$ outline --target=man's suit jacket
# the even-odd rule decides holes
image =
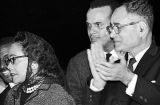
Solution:
[[[87,50],[83,51],[78,54],[71,59],[68,65],[67,70],[66,78],[67,80],[67,88],[69,92],[75,100],[76,104],[77,105],[85,105],[86,97],[86,91],[88,86],[86,85],[87,83],[87,78],[90,77],[91,73],[89,66],[89,64],[87,56],[87,51],[85,51]]]
[[[138,64],[134,72],[138,75],[138,77],[134,93],[132,97],[127,95],[125,92],[126,88],[126,86],[121,83],[122,82],[116,81],[108,81],[103,91],[99,92],[94,92],[88,88],[87,91],[87,101],[88,105],[160,105],[160,48],[158,47],[153,43],[152,44],[145,54],[144,55]]]

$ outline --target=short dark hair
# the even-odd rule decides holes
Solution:
[[[119,6],[120,6],[121,2],[121,0],[93,0],[92,2],[91,0],[90,7],[92,9],[106,6],[110,6],[110,7],[112,11],[112,13],[115,9],[116,8]]]
[[[153,12],[153,8],[151,4],[152,3],[147,0],[130,0],[125,2],[124,3],[123,5],[125,6],[128,13],[133,13],[143,17],[147,22],[150,29],[152,30],[153,26],[154,16]]]

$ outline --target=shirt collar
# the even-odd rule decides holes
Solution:
[[[15,86],[17,84],[13,83],[9,83],[9,85],[11,88]]]
[[[140,52],[135,56],[136,62],[139,62],[140,60],[148,49],[149,49],[150,46],[146,48]],[[132,58],[129,54],[129,59]]]
[[[117,58],[118,58],[118,56],[115,50],[114,49],[109,53],[113,54],[111,55]]]
[[[105,56],[107,56],[105,55],[109,53],[113,55],[111,56],[114,57],[114,60],[118,60],[119,59],[117,54],[115,50],[113,49],[112,51],[108,52],[104,52]]]

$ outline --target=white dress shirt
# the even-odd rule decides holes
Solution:
[[[117,55],[115,50],[113,50],[109,53],[112,54],[110,58],[109,59],[113,61],[119,60],[118,59],[118,55]],[[96,92],[98,92],[102,90],[104,89],[102,88],[100,89],[95,87],[94,85],[93,87],[93,80],[95,79],[91,79],[90,84],[90,89]],[[104,52],[105,58],[107,53],[108,52]]]
[[[136,83],[137,83],[138,76],[139,75],[135,74],[130,83],[129,83],[127,88],[126,89],[126,94],[129,94],[127,95],[132,96],[135,90]],[[133,70],[134,72],[139,62],[145,53],[149,48],[148,46],[147,48],[142,51],[135,56],[136,61],[133,65]],[[129,56],[128,56],[129,59],[133,57]],[[129,60],[128,59],[128,61],[129,61]],[[128,63],[127,64],[128,66]]]
[[[137,83],[138,76],[139,75],[135,74],[130,83],[129,83],[127,88],[126,89],[126,94],[129,94],[127,95],[132,96],[135,90],[136,83]],[[135,56],[136,61],[133,65],[133,72],[135,70],[140,60],[148,49],[150,48],[148,47],[142,51]],[[96,92],[98,92],[102,90],[103,90],[103,88],[99,89],[94,86],[93,85],[93,79],[91,79],[90,85],[90,89]],[[118,59],[118,55],[116,54],[115,50],[113,50],[109,53],[111,53],[113,57],[117,60]],[[130,56],[128,56],[128,59],[133,58]],[[106,51],[105,54],[106,56]],[[128,66],[128,61],[127,64]]]

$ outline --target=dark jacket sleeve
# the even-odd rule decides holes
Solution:
[[[143,105],[160,105],[160,82],[159,84],[157,80],[157,83],[153,83],[150,81],[145,80],[141,77],[138,77],[136,86],[135,91],[133,95],[133,99],[137,101],[139,103]]]
[[[93,91],[89,88],[91,79],[92,79],[92,76],[91,76],[87,78],[86,91],[87,89],[86,94],[86,105],[99,105],[100,104],[99,101],[100,103],[101,91],[99,92],[95,92]]]
[[[78,71],[80,71],[77,69],[80,69],[78,65],[75,63],[77,62],[75,62],[71,59],[68,65],[67,70],[66,78],[67,82],[67,89],[69,93],[70,94],[71,94],[74,99],[76,103],[76,105],[83,105],[84,101],[83,103],[83,97],[84,99],[83,94],[83,89],[81,83],[81,82]]]

